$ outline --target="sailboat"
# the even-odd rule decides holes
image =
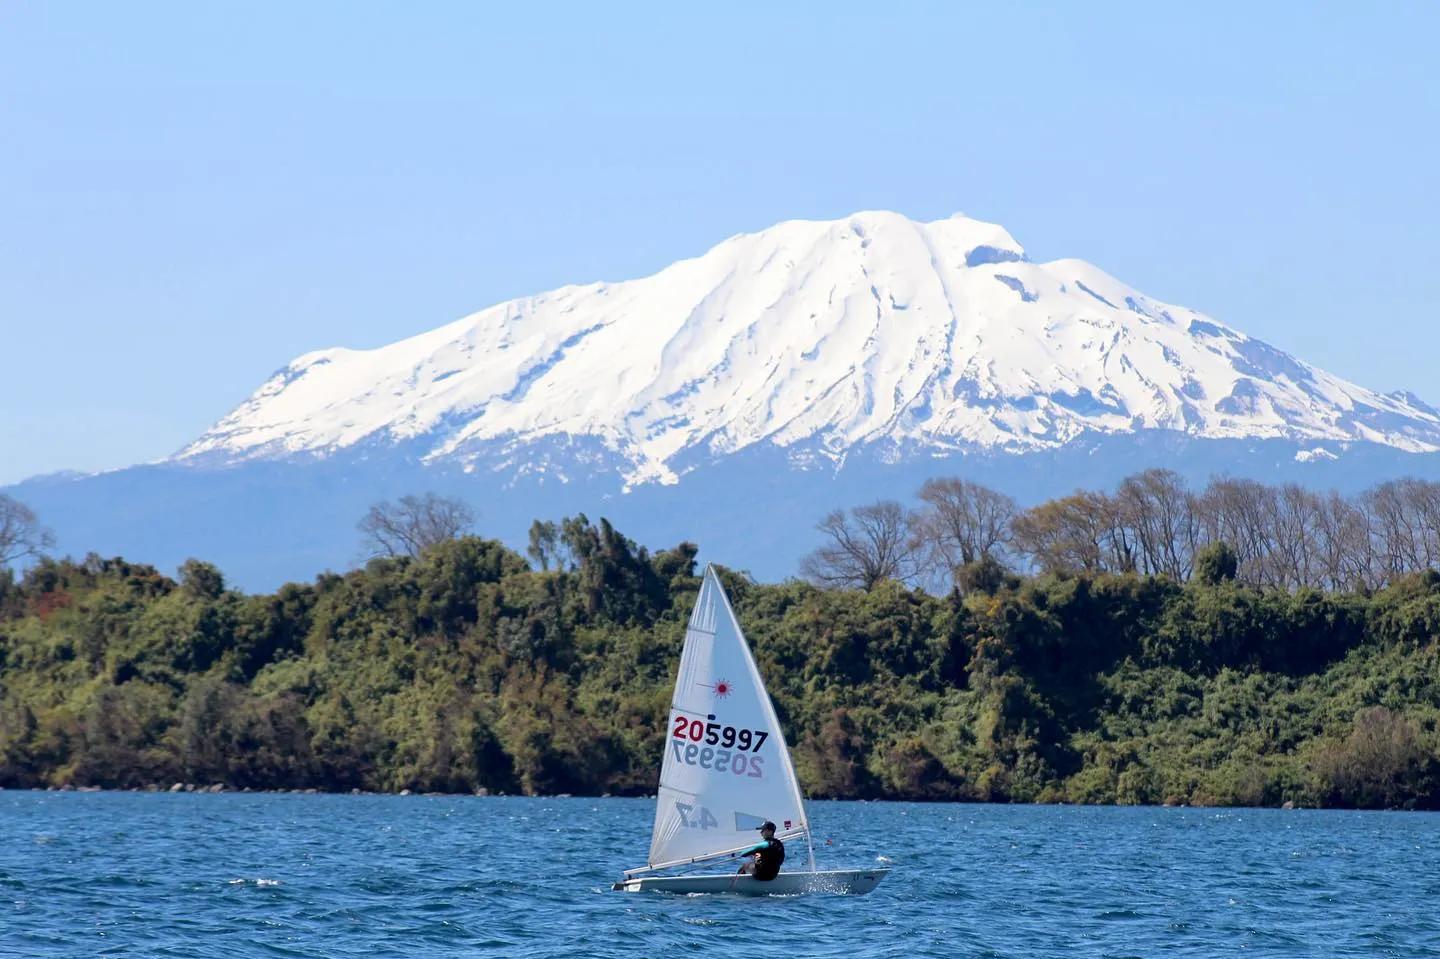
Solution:
[[[652,838],[646,865],[628,870],[613,889],[626,892],[729,893],[756,895],[790,895],[812,893],[863,894],[872,891],[889,871],[882,869],[820,871],[816,869],[811,829],[784,736],[754,660],[717,574],[707,566],[685,638],[668,721]],[[736,857],[760,839],[758,830],[767,820],[776,823],[776,838],[786,843],[804,840],[808,868],[783,870],[771,881],[733,874],[650,876],[644,874]],[[786,862],[798,859],[792,846]]]

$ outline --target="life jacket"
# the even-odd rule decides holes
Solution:
[[[766,881],[775,879],[785,858],[784,844],[777,839],[769,839],[765,847],[756,852],[756,862],[753,875],[758,880]]]

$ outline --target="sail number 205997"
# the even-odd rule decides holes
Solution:
[[[715,722],[715,714],[710,714],[705,722],[680,715],[675,717],[672,732],[673,739],[683,740],[731,749],[736,747],[740,751],[758,752],[768,737],[768,731],[741,729]]]

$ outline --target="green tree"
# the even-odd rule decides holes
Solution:
[[[1236,580],[1240,560],[1234,550],[1226,542],[1218,541],[1204,547],[1195,554],[1193,579],[1202,585],[1216,586],[1224,582]]]
[[[179,569],[181,586],[187,594],[196,599],[213,601],[219,598],[224,591],[224,577],[215,565],[191,558],[185,561]]]

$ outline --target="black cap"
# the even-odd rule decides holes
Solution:
[[[759,827],[761,831],[767,830],[774,831],[776,830],[776,826],[774,822],[768,820],[763,823],[761,827]]]

